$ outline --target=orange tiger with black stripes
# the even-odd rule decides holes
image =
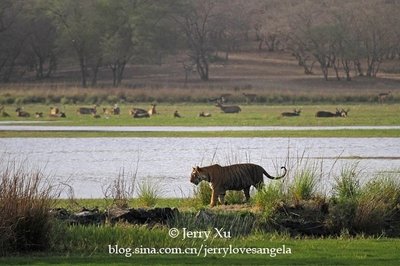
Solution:
[[[249,163],[244,164],[236,164],[223,167],[217,164],[204,167],[193,167],[190,180],[193,184],[198,185],[202,180],[209,182],[212,189],[212,193],[210,205],[212,208],[216,205],[218,197],[221,204],[225,204],[224,197],[227,190],[243,190],[246,200],[249,201],[250,197],[250,187],[253,186],[257,188],[263,186],[263,174],[270,179],[281,179],[286,175],[287,171],[286,167],[282,166],[281,168],[285,172],[280,176],[274,177],[267,173],[264,168],[258,165]]]

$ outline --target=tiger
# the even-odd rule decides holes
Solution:
[[[287,170],[285,166],[280,167],[285,171],[282,175],[277,177],[274,177],[267,173],[264,168],[258,165],[250,163],[246,163],[242,164],[237,164],[226,166],[221,166],[217,164],[204,167],[193,167],[191,175],[190,182],[197,185],[203,180],[209,182],[212,190],[212,194],[211,198],[210,207],[214,207],[216,205],[218,197],[221,204],[226,204],[224,201],[224,197],[227,190],[243,190],[245,197],[247,203],[250,199],[250,187],[253,186],[258,189],[264,185],[263,179],[263,175],[267,176],[270,179],[274,179],[276,180],[285,177]]]

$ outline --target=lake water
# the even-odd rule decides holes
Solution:
[[[192,166],[204,166],[216,163],[223,165],[237,163],[250,162],[262,165],[271,175],[279,174],[279,167],[285,164],[290,172],[288,178],[292,178],[295,171],[306,166],[317,168],[321,181],[321,190],[328,193],[332,187],[333,177],[339,173],[342,168],[358,163],[358,168],[366,180],[381,172],[392,172],[399,177],[400,167],[400,142],[398,138],[0,138],[1,163],[15,160],[23,163],[26,167],[42,169],[55,182],[67,183],[73,187],[76,198],[104,197],[103,191],[122,172],[126,177],[136,175],[136,184],[145,181],[159,184],[163,197],[183,197],[193,195],[193,186],[189,181]]]

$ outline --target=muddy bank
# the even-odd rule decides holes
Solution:
[[[222,206],[212,209],[206,208],[195,212],[181,211],[176,208],[153,208],[149,209],[139,208],[111,208],[107,210],[89,209],[84,208],[78,212],[74,212],[61,208],[51,210],[52,215],[59,220],[72,225],[99,225],[108,223],[113,224],[120,222],[128,223],[134,225],[147,225],[151,227],[155,225],[160,225],[168,227],[185,228],[189,230],[208,230],[212,228],[223,228],[228,231],[234,236],[248,235],[257,231],[270,232],[278,232],[294,236],[339,236],[345,232],[350,235],[362,234],[367,235],[384,235],[390,237],[400,237],[400,206],[395,207],[390,215],[384,219],[364,220],[355,214],[355,210],[349,205],[345,206],[341,203],[327,202],[315,200],[309,200],[289,204],[281,202],[275,209],[272,215],[266,218],[263,212],[248,208],[235,208]]]

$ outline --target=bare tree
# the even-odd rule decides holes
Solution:
[[[28,6],[29,10],[28,18],[29,35],[27,42],[26,56],[28,65],[35,70],[37,79],[47,78],[56,70],[57,64],[56,58],[57,50],[56,40],[57,36],[56,27],[51,19],[45,15],[41,6],[35,6],[35,2],[27,2],[27,5],[32,4],[32,6]]]
[[[215,18],[215,14],[216,0],[200,0],[198,1],[189,1],[174,17],[176,21],[185,35],[188,49],[188,55],[190,59],[195,65],[201,80],[206,81],[209,79],[209,58],[214,49],[212,45],[212,40],[211,40],[213,29],[213,21]]]
[[[96,84],[98,70],[102,62],[102,57],[98,43],[101,36],[100,32],[104,27],[98,27],[100,18],[97,15],[94,1],[80,1],[74,0],[72,1],[49,1],[48,6],[49,12],[56,22],[60,30],[60,35],[63,43],[68,47],[72,47],[75,52],[78,59],[81,73],[81,82],[83,87],[87,87],[87,81],[89,74],[88,69],[91,68],[93,74],[92,81],[92,85]]]
[[[3,82],[7,82],[11,80],[12,75],[16,75],[15,71],[19,64],[18,60],[25,48],[25,44],[28,34],[23,13],[23,1],[10,1],[6,0],[0,2],[0,76]],[[23,70],[21,70],[21,71],[23,75]]]

